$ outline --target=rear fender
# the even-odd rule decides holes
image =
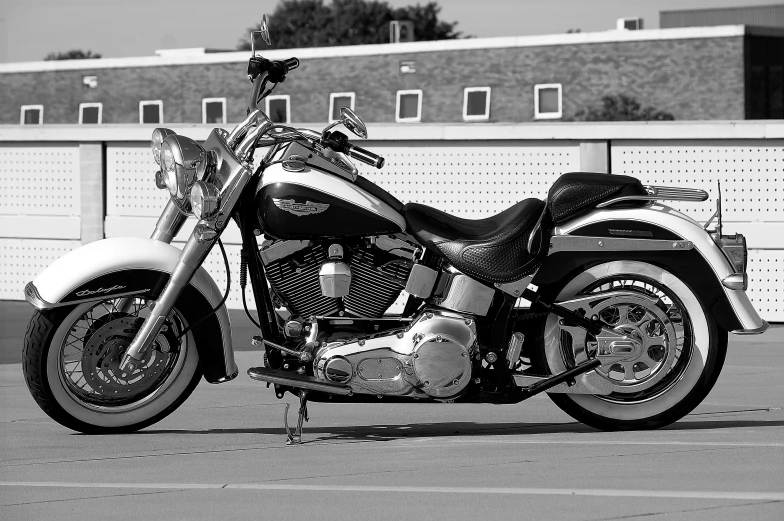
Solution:
[[[604,251],[600,249],[576,252],[556,252],[548,256],[533,281],[537,285],[552,284],[565,279],[565,272],[573,275],[591,265],[614,260],[636,260],[659,265],[675,274],[692,288],[723,329],[740,334],[765,332],[768,323],[761,319],[751,303],[745,291],[731,289],[724,286],[721,281],[733,274],[734,270],[725,256],[701,225],[687,216],[665,205],[656,203],[642,208],[618,209],[598,209],[555,228],[552,235],[574,235],[623,238],[623,232],[631,228],[625,238],[691,241],[694,247],[690,250],[630,251]]]
[[[158,296],[166,284],[182,252],[178,248],[162,242],[144,238],[123,237],[100,240],[73,250],[57,260],[25,287],[26,300],[41,311],[83,302],[143,294]],[[192,329],[206,381],[218,383],[233,379],[239,373],[234,358],[229,317],[225,306],[221,306],[213,316]],[[220,303],[223,295],[204,268],[199,267],[178,301],[177,306],[191,323],[206,315]]]

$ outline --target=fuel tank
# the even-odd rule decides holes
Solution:
[[[398,233],[406,230],[403,216],[386,203],[354,184],[351,180],[307,163],[300,171],[286,170],[282,164],[273,164],[265,170],[256,190],[256,199],[260,221],[266,234],[281,239],[304,239],[367,236],[389,233]]]

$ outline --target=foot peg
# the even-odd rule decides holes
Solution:
[[[302,432],[303,420],[305,422],[309,421],[307,406],[307,392],[309,391],[302,389],[299,394],[300,402],[296,432],[292,433],[288,424],[288,412],[291,404],[286,404],[284,415],[284,424],[287,435],[287,440],[286,445],[302,444]]]

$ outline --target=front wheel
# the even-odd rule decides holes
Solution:
[[[549,394],[556,405],[578,421],[602,430],[654,429],[673,423],[692,411],[707,395],[717,380],[725,359],[727,346],[727,333],[719,328],[698,297],[685,282],[663,268],[652,264],[634,261],[614,261],[592,267],[577,275],[556,295],[559,301],[586,295],[619,290],[639,293],[656,300],[656,304],[641,305],[651,299],[630,299],[629,303],[616,302],[600,312],[600,318],[617,331],[622,332],[639,343],[636,358],[596,369],[598,376],[610,381],[613,390],[610,395]],[[554,374],[564,371],[596,350],[597,344],[589,334],[578,340],[572,337],[574,329],[561,327],[558,317],[551,315],[546,320],[543,335],[544,354],[549,370]]]
[[[180,336],[187,326],[185,316],[175,307],[137,369],[131,372],[120,371],[119,365],[126,350],[138,331],[148,310],[144,298],[127,298],[85,303],[67,308],[36,312],[32,317],[25,339],[23,354],[23,372],[30,392],[43,411],[60,424],[77,431],[95,434],[104,434],[134,431],[155,423],[175,410],[190,394],[199,382],[202,373],[193,337],[190,333]]]

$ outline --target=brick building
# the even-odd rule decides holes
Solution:
[[[302,64],[268,99],[272,119],[302,123],[326,123],[342,105],[351,105],[367,122],[417,122],[444,123],[470,121],[499,122],[570,121],[579,110],[597,105],[603,95],[619,93],[633,96],[642,104],[672,113],[678,120],[726,120],[784,118],[784,87],[766,86],[770,98],[761,106],[750,87],[753,66],[776,67],[784,64],[784,30],[743,26],[721,26],[475,39],[267,51],[264,55],[276,59],[297,56]],[[249,86],[246,76],[247,52],[212,53],[196,50],[190,52],[162,53],[152,57],[0,64],[0,124],[146,123],[232,123],[244,117]]]

